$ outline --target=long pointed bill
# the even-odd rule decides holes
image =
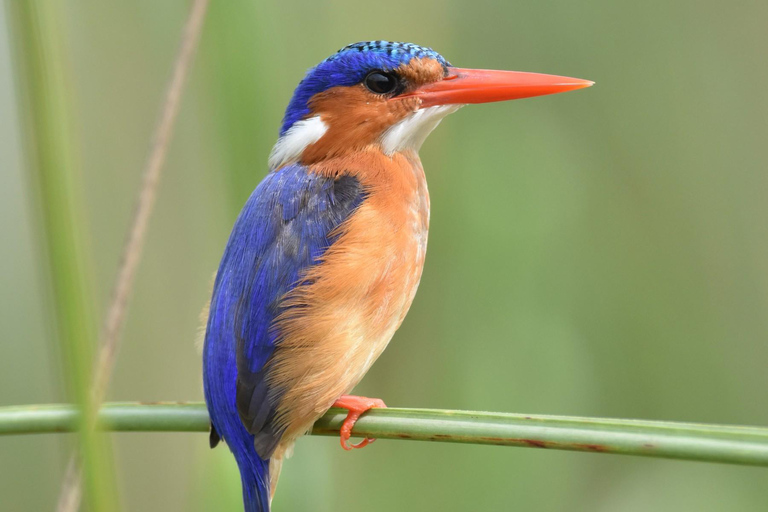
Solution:
[[[399,97],[416,96],[422,99],[422,108],[438,105],[457,104],[470,104],[503,101],[559,93],[589,87],[595,83],[591,81],[554,75],[520,72],[456,68],[450,67],[448,76],[441,81],[425,85]]]

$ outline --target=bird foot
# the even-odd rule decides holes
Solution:
[[[340,440],[342,448],[346,450],[351,450],[354,448],[362,448],[375,441],[375,438],[364,438],[359,444],[346,444],[351,436],[352,429],[361,414],[373,408],[387,408],[386,404],[380,399],[349,395],[343,395],[333,403],[333,407],[348,409],[348,414],[340,430]]]

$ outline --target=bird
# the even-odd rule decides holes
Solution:
[[[233,454],[240,471],[245,512],[268,512],[284,459],[291,454],[295,440],[310,431],[314,422],[333,406],[348,410],[339,438],[343,449],[361,448],[374,440],[366,438],[356,445],[348,444],[355,421],[367,410],[386,406],[382,400],[348,395],[386,347],[406,315],[419,285],[425,258],[430,217],[430,201],[425,175],[418,153],[427,136],[445,116],[468,104],[495,102],[563,92],[588,87],[592,81],[545,74],[457,68],[431,48],[409,43],[378,40],[349,44],[308,71],[295,90],[285,112],[277,141],[268,157],[268,173],[251,194],[235,222],[216,275],[206,323],[203,353],[204,394],[211,421],[210,448],[223,440]]]

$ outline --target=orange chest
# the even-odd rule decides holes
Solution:
[[[355,312],[346,323],[356,324],[355,329],[365,331],[367,339],[387,338],[384,346],[403,319],[413,299],[421,276],[426,253],[429,223],[429,196],[424,171],[417,157],[408,158],[401,154],[380,162],[369,162],[365,172],[358,175],[367,195],[360,207],[346,222],[339,238],[325,255],[323,263],[316,268],[321,275],[317,283],[324,281],[332,287],[325,299],[348,312],[352,307]]]
[[[348,224],[349,234],[350,254],[355,254],[354,246],[356,240],[367,248],[366,253],[355,266],[361,282],[370,282],[367,292],[370,326],[372,330],[396,328],[402,321],[413,299],[421,276],[426,254],[429,223],[429,196],[423,170],[418,161],[397,170],[406,176],[394,183],[387,183],[372,187],[370,195]],[[363,277],[364,272],[369,275],[367,279]]]
[[[341,395],[349,393],[385,348],[404,318],[413,300],[421,277],[426,251],[429,220],[429,198],[423,170],[417,158],[407,158],[401,155],[391,158],[382,156],[385,160],[373,160],[365,167],[367,174],[358,175],[367,195],[359,207],[341,226],[336,240],[306,276],[307,285],[295,288],[286,299],[287,303],[300,305],[278,320],[277,327],[282,336],[272,362],[270,380],[276,388],[284,389],[279,412],[286,424],[296,425],[286,434],[288,439],[300,434]]]
[[[429,197],[424,173],[419,161],[400,157],[392,159],[392,165],[386,169],[389,174],[377,178],[362,176],[361,181],[368,195],[358,209],[347,221],[339,238],[327,252],[317,270],[319,275],[313,286],[328,286],[319,301],[325,304],[324,319],[333,318],[336,333],[329,345],[344,353],[342,359],[346,361],[337,371],[343,372],[339,377],[346,393],[358,382],[385,348],[404,318],[414,298],[422,273],[426,253],[429,223]]]

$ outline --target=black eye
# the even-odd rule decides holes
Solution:
[[[395,74],[382,71],[371,71],[365,78],[363,82],[367,89],[376,94],[386,94],[394,92],[398,87],[398,79]]]

